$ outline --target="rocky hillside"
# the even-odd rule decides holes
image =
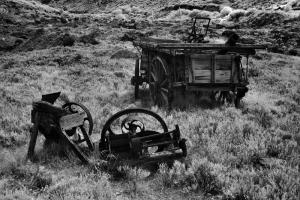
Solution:
[[[212,25],[210,31],[210,36],[216,37],[227,28],[236,31],[242,37],[241,42],[248,43],[266,43],[270,44],[270,50],[275,52],[295,55],[299,53],[300,33],[299,29],[300,25],[299,14],[299,1],[275,1],[271,3],[268,1],[247,1],[247,4],[252,5],[247,7],[244,1],[135,1],[45,1],[38,2],[31,0],[4,0],[0,10],[2,14],[0,21],[1,30],[0,51],[43,49],[52,46],[65,45],[63,46],[72,45],[75,43],[92,43],[96,44],[98,40],[122,40],[122,36],[127,32],[139,36],[146,34],[147,36],[156,35],[180,38],[190,18],[194,16],[202,16],[212,18]],[[116,29],[113,38],[110,33],[111,29]]]

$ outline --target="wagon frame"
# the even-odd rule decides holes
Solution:
[[[175,91],[181,91],[184,95],[186,91],[209,91],[214,99],[224,103],[225,101],[232,102],[238,107],[241,99],[243,98],[248,90],[248,56],[256,54],[255,49],[265,49],[265,45],[244,45],[238,44],[234,46],[229,46],[225,44],[189,43],[183,43],[177,40],[171,40],[148,38],[144,38],[132,42],[140,51],[140,57],[136,60],[135,69],[135,75],[131,81],[135,88],[135,98],[139,99],[139,87],[145,83],[149,85],[150,94],[155,105],[171,108]],[[243,68],[241,61],[242,56],[247,57],[246,68]]]

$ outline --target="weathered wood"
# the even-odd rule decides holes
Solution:
[[[193,82],[196,83],[210,83],[211,81],[211,70],[194,70],[193,73],[194,73]]]
[[[94,146],[89,138],[88,134],[82,124],[80,127],[80,128],[85,139],[84,140],[87,144],[90,150],[93,151],[94,150]]]
[[[237,83],[238,81],[238,68],[240,63],[237,63],[237,56],[233,55],[225,55],[205,54],[194,54],[189,57],[191,57],[192,73],[193,75],[191,79],[192,79],[192,83]]]
[[[214,83],[215,83],[216,79],[215,81],[215,55],[213,55],[215,54],[211,55],[211,82]]]
[[[34,151],[35,147],[38,134],[38,127],[39,115],[37,112],[34,117],[34,124],[31,131],[30,138],[29,147],[28,145],[27,159],[32,159],[34,155]]]
[[[57,117],[63,116],[63,115],[67,114],[67,111],[62,108],[58,107],[55,106],[50,103],[49,103],[45,101],[39,101],[37,102],[33,102],[32,107],[33,105],[33,109],[35,112],[50,113],[56,116]]]
[[[189,43],[168,43],[156,42],[142,41],[138,41],[134,43],[142,48],[150,50],[151,49],[157,51],[165,49],[188,50],[222,50],[223,53],[233,52],[245,55],[252,55],[256,54],[255,49],[267,49],[266,45],[254,45],[238,44],[235,46],[230,46],[223,44],[217,44]]]
[[[191,57],[191,61],[192,69],[195,70],[211,70],[211,54],[193,54],[189,57]]]
[[[68,130],[74,127],[80,127],[78,126],[83,125],[84,119],[86,114],[83,112],[79,113],[69,114],[61,117],[59,121],[60,123],[61,128],[64,130]]]
[[[215,82],[218,83],[230,83],[231,81],[231,70],[216,70],[215,73]]]
[[[218,70],[230,70],[231,68],[232,59],[232,55],[215,55],[215,69]]]
[[[84,164],[88,164],[90,163],[89,159],[85,156],[79,148],[68,136],[62,128],[59,132],[59,134],[62,136],[60,137],[66,141],[66,142],[71,148],[78,157]]]

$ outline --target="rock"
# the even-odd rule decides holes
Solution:
[[[220,12],[221,16],[224,16],[222,17],[229,15],[233,10],[231,7],[227,6],[226,6],[222,8]]]

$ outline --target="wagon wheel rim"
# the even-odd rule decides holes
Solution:
[[[62,108],[71,113],[75,113],[79,112],[78,108],[79,109],[85,113],[86,115],[84,119],[83,125],[76,127],[71,130],[66,131],[66,132],[69,136],[73,136],[77,131],[80,131],[82,135],[83,138],[80,138],[80,137],[74,140],[74,142],[78,144],[84,142],[86,142],[90,150],[93,150],[93,145],[91,141],[90,136],[92,134],[93,128],[93,120],[91,114],[87,108],[83,105],[79,103],[73,102],[68,102],[62,106]]]
[[[158,56],[152,60],[152,61],[149,72],[149,82],[150,94],[153,101],[155,105],[158,105],[159,107],[166,106],[169,104],[169,94],[170,90],[169,85],[169,77],[167,65],[166,61]]]
[[[139,85],[138,78],[140,73],[139,66],[139,59],[137,59],[135,65],[135,86],[134,84],[135,88],[135,92],[134,90],[135,94],[135,99],[137,100],[139,97]]]
[[[99,149],[100,151],[104,150],[102,148],[110,149],[109,148],[109,137],[112,136],[116,135],[116,134],[112,129],[112,124],[117,120],[124,116],[132,114],[142,114],[151,116],[159,125],[162,131],[164,132],[168,132],[168,129],[166,124],[162,117],[155,113],[149,110],[138,108],[133,108],[131,109],[126,109],[119,112],[118,112],[109,118],[104,125],[102,130],[101,133],[101,137],[99,145]],[[163,147],[164,149],[164,146],[161,146],[161,151]]]

